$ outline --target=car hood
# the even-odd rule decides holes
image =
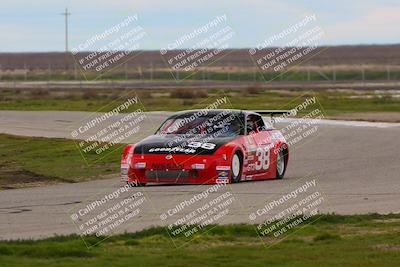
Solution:
[[[229,137],[220,137],[214,138],[198,136],[194,135],[187,137],[176,135],[152,135],[141,141],[135,145],[134,152],[136,154],[180,154],[197,155],[195,154],[210,155],[216,151],[222,146],[228,143],[237,138],[237,136]]]

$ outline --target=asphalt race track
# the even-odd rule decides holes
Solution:
[[[341,214],[362,214],[374,212],[383,213],[400,212],[400,124],[358,122],[322,121],[318,126],[318,133],[292,148],[288,170],[284,179],[255,182],[249,181],[222,187],[219,192],[230,192],[235,200],[229,208],[229,213],[219,223],[239,223],[260,222],[261,217],[251,222],[248,216],[271,200],[291,192],[294,188],[313,177],[316,181],[319,193],[324,197],[324,202],[317,208],[320,213],[334,212]],[[55,234],[80,233],[70,217],[88,203],[119,189],[122,183],[116,174],[115,178],[74,184],[60,184],[51,186],[0,191],[0,239],[36,238],[51,236]],[[88,114],[84,112],[34,112],[0,111],[0,132],[18,135],[71,138],[71,127]],[[182,186],[151,185],[143,188],[130,188],[128,194],[140,192],[147,198],[140,212],[132,222],[119,228],[116,232],[140,230],[155,225],[163,225],[175,221],[172,217],[161,221],[160,216],[176,205],[209,187],[188,185]],[[152,121],[151,125],[146,125],[143,134],[151,133],[168,114],[164,112],[156,112],[147,114]],[[181,214],[188,212],[192,209],[182,210]],[[277,128],[285,126],[281,123]],[[136,140],[126,140],[133,143]]]
[[[63,89],[70,90],[103,89],[109,89],[110,87],[114,89],[144,89],[148,90],[155,89],[171,89],[182,88],[189,89],[219,88],[223,89],[242,88],[246,88],[255,84],[260,87],[259,82],[241,81],[209,81],[205,80],[193,81],[185,80],[171,85],[169,81],[162,80],[146,81],[135,81],[114,81],[110,82],[106,81],[24,81],[0,82],[0,88],[7,88],[28,90],[35,89],[41,89],[56,90]],[[296,89],[300,88],[317,90],[322,89],[346,89],[350,88],[354,89],[375,90],[375,89],[386,90],[397,89],[400,83],[396,81],[364,81],[360,82],[354,81],[350,82],[342,81],[310,81],[281,81],[277,82],[273,81],[269,81],[261,85],[263,88],[278,89]]]

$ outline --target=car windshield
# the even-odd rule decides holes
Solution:
[[[177,134],[194,135],[211,135],[224,137],[231,136],[242,135],[244,131],[243,128],[243,124],[238,113],[224,112],[209,114],[203,114],[199,112],[197,113],[189,113],[169,118],[164,122],[157,132],[157,134],[172,134],[179,135]]]

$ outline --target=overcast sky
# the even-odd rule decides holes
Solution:
[[[316,23],[324,29],[326,35],[321,44],[327,45],[350,44],[384,44],[399,43],[400,31],[400,0],[353,0],[349,1],[341,0],[273,0],[203,0],[199,1],[181,0],[85,0],[40,0],[30,1],[14,0],[0,3],[0,31],[1,37],[0,52],[59,51],[64,50],[64,20],[61,14],[67,6],[72,14],[70,18],[70,47],[74,47],[93,36],[115,25],[128,16],[137,14],[138,18],[136,25],[140,25],[145,31],[147,35],[140,44],[142,49],[160,49],[186,33],[190,32],[203,25],[217,16],[225,14],[227,18],[226,24],[234,30],[236,36],[231,41],[230,46],[235,48],[252,47],[261,42],[270,36],[283,30],[292,24],[302,19],[307,14],[316,14],[317,19]]]

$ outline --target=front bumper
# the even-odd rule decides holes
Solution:
[[[134,155],[128,164],[121,164],[121,175],[123,180],[132,183],[151,183],[184,184],[204,184],[229,183],[231,174],[230,165],[230,159],[225,159],[221,156],[215,155],[173,155],[165,154],[149,155]]]

